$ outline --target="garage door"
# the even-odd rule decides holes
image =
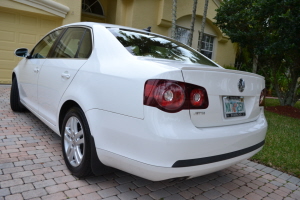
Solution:
[[[11,73],[13,69],[21,59],[13,55],[16,48],[25,47],[31,50],[36,42],[40,40],[46,33],[62,24],[62,20],[59,18],[26,12],[4,8],[0,7],[0,84],[11,84]]]

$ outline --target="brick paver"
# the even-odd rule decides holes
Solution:
[[[70,174],[64,163],[61,150],[60,137],[53,132],[30,112],[20,113],[12,112],[9,105],[10,85],[0,85],[0,200],[5,199],[79,199],[97,199],[114,200],[131,199],[146,200],[156,199],[173,200],[196,199],[225,199],[229,200],[240,199],[254,200],[259,199],[275,199],[300,200],[300,179],[274,169],[246,160],[224,170],[215,173],[180,182],[170,183],[166,181],[156,182],[149,181],[118,170],[113,173],[95,177],[95,176],[80,180]]]

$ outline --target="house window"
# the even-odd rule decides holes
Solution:
[[[188,44],[188,40],[190,32],[190,29],[184,27],[178,26],[176,26],[175,33],[175,40],[176,40],[184,44]]]
[[[211,59],[212,57],[213,51],[213,47],[214,37],[206,34],[203,34],[203,37],[201,43],[201,50],[200,52],[207,57]],[[198,47],[199,47],[200,39],[200,33],[199,31]]]
[[[103,10],[101,5],[99,1],[97,0],[82,0],[82,11],[83,13],[87,13],[97,15],[104,16]]]

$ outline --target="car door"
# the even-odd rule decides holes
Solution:
[[[22,102],[34,112],[38,111],[37,88],[37,83],[40,71],[42,66],[46,60],[48,54],[51,48],[56,40],[62,32],[64,30],[60,29],[53,32],[44,37],[35,47],[32,51],[29,57],[25,60],[23,64],[19,66],[18,82],[19,84],[20,98]]]
[[[80,68],[87,60],[91,52],[92,48],[92,42],[91,31],[89,28],[79,27],[69,27],[65,32],[63,36],[59,40],[51,53],[50,58],[45,61],[39,75],[38,84],[38,92],[39,114],[45,119],[52,124],[55,125],[57,120],[56,117],[60,100],[63,94],[75,76],[77,72]]]

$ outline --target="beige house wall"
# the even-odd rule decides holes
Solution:
[[[172,8],[173,0],[124,0],[120,1],[117,1],[117,11],[115,24],[123,25],[141,29],[151,26],[153,32],[168,36],[172,35],[171,34]],[[229,38],[224,35],[223,34],[220,29],[213,24],[216,13],[215,9],[219,8],[220,0],[210,0],[209,3],[205,29],[204,33],[215,36],[214,46],[214,50],[212,59],[222,66],[229,65],[234,65],[235,57],[235,52],[233,44],[230,42]],[[177,0],[177,24],[190,29],[191,15],[193,4],[193,0]],[[195,26],[195,31],[193,37],[193,42],[192,47],[197,49],[199,32],[201,28],[202,18],[204,7],[204,1],[198,1],[196,16],[197,15]]]
[[[54,0],[54,1],[64,5],[68,7],[69,7],[70,10],[69,11],[65,18],[63,19],[62,24],[63,25],[78,22],[82,21],[81,20],[81,0]]]
[[[34,44],[41,39],[41,37],[51,30],[62,25],[82,21],[91,21],[115,24],[142,29],[151,26],[153,32],[168,36],[171,35],[172,6],[173,0],[98,0],[102,5],[104,16],[85,15],[81,13],[82,0],[48,0],[50,8],[41,6],[37,3],[29,4],[40,1],[14,0],[0,0],[0,83],[11,83],[11,74],[12,70],[17,64],[20,59],[14,56],[14,50],[20,47],[25,47],[32,50]],[[228,38],[224,36],[220,30],[213,24],[213,18],[216,14],[215,10],[218,6],[221,0],[210,0],[209,3],[205,33],[215,36],[213,59],[222,66],[234,64],[235,54],[233,45]],[[193,0],[178,0],[177,11],[177,24],[184,27],[189,28],[190,26],[192,8],[193,4]],[[204,5],[204,1],[198,1],[195,29],[192,47],[196,49],[203,11]]]

